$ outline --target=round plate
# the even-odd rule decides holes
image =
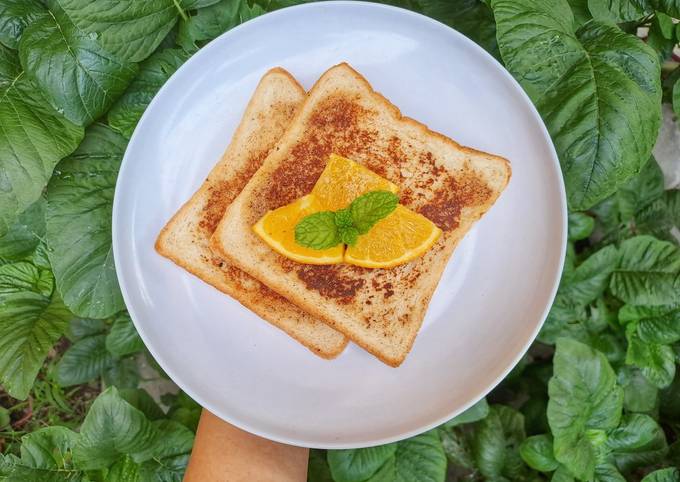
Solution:
[[[307,4],[266,14],[226,33],[198,52],[170,78],[147,109],[129,144],[118,178],[113,213],[113,245],[117,272],[127,307],[144,342],[166,373],[195,400],[220,417],[248,431],[281,442],[310,447],[343,448],[376,445],[411,436],[442,423],[466,409],[492,389],[520,359],[537,334],[556,292],[566,246],[566,202],[559,164],[548,133],[529,99],[502,66],[473,42],[443,24],[406,10],[369,3],[332,2]],[[495,205],[460,243],[443,276],[411,353],[400,368],[390,368],[351,343],[337,360],[324,361],[242,306],[154,252],[154,240],[165,223],[195,191],[224,150],[260,77],[270,68],[282,65],[308,89],[327,68],[346,60],[407,115],[465,145],[504,156],[512,162],[512,180]]]

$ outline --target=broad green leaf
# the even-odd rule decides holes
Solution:
[[[97,41],[107,50],[121,59],[133,62],[140,62],[152,54],[175,24],[181,12],[178,1],[165,0],[56,0],[79,29],[88,34],[96,35]]]
[[[640,3],[635,0],[588,0],[588,7],[592,15],[596,20],[609,21],[615,23],[627,22],[641,19],[647,13]]]
[[[106,478],[107,482],[140,482],[140,467],[131,457],[127,455],[117,461],[110,467]]]
[[[0,3],[0,42],[9,48],[16,49],[18,46],[19,40],[25,27],[42,16],[47,15],[45,7],[41,4],[39,0],[2,0]]]
[[[485,398],[483,398],[462,413],[445,423],[443,427],[449,428],[478,421],[486,417],[489,412],[489,407]]]
[[[19,51],[21,63],[29,77],[38,85],[53,107],[74,123],[84,126],[99,118],[123,92],[136,73],[136,65],[121,60],[102,48],[91,36],[77,29],[68,16],[58,5],[65,0],[48,0],[50,14],[37,20],[26,27],[20,41]]]
[[[140,375],[137,363],[134,357],[128,357],[121,359],[115,359],[113,363],[105,369],[102,375],[102,378],[106,386],[115,386],[121,389],[134,388],[138,386],[140,379]]]
[[[668,242],[660,241],[644,234],[627,240],[621,244],[621,262],[611,277],[610,288],[615,296],[627,303],[638,305],[661,305],[674,303],[678,301],[677,294],[680,290],[680,248]]]
[[[119,395],[131,405],[142,412],[151,421],[157,420],[163,418],[165,415],[163,411],[145,389],[135,388],[133,389],[119,389]]]
[[[57,380],[63,386],[70,386],[85,383],[101,376],[106,369],[111,366],[114,362],[112,355],[106,349],[105,343],[106,335],[94,335],[77,341],[66,351],[57,365]]]
[[[397,444],[389,444],[385,445],[360,449],[336,450],[329,450],[327,456],[329,467],[334,480],[337,482],[350,482],[359,481],[367,479],[377,472],[387,459],[394,455],[397,449]]]
[[[194,435],[190,430],[183,425],[177,422],[169,420],[159,420],[151,423],[155,433],[154,437],[143,450],[134,453],[132,456],[135,461],[139,463],[154,459],[158,461],[168,458],[186,454],[190,452],[193,445]]]
[[[563,274],[558,292],[546,322],[540,334],[540,340],[546,343],[553,343],[562,334],[566,323],[586,319],[585,307],[601,296],[609,283],[610,276],[618,264],[619,252],[615,246],[606,246],[595,253],[574,269]]]
[[[506,406],[496,405],[491,407],[489,415],[481,421],[476,427],[472,450],[479,471],[487,478],[492,479],[506,477],[512,480],[518,477],[522,464],[519,452],[519,448],[525,437],[524,426],[524,419],[522,414]]]
[[[680,470],[677,468],[673,468],[669,468],[657,470],[647,475],[643,478],[641,482],[680,482]]]
[[[661,11],[671,16],[671,17],[680,18],[680,0],[649,0],[651,4],[655,10]]]
[[[200,418],[202,407],[181,390],[178,394],[167,394],[162,397],[163,403],[169,407],[168,414],[168,418],[178,422],[195,432]]]
[[[416,480],[420,482],[443,482],[446,475],[446,457],[436,431],[434,430],[397,443],[397,448],[393,460],[395,477],[391,479],[385,479],[386,482],[390,480],[396,482],[408,482]]]
[[[576,213],[569,213],[568,220],[569,239],[572,241],[582,240],[588,238],[591,234],[595,226],[595,222],[594,218],[584,213],[574,212]]]
[[[19,260],[26,257],[35,251],[45,234],[45,199],[41,197],[21,214],[20,214],[4,236],[0,236],[0,265],[4,262],[15,260]]]
[[[660,392],[660,413],[664,418],[678,422],[680,422],[680,371],[676,371],[676,375],[670,386]]]
[[[662,12],[656,11],[654,17],[654,22],[657,23],[662,34],[666,39],[670,40],[674,40],[675,26],[672,17]]]
[[[68,470],[71,469],[71,453],[79,436],[74,432],[65,427],[56,426],[39,429],[22,437],[21,454],[21,460],[24,465],[34,468],[56,470],[64,469]]]
[[[74,340],[98,334],[101,334],[107,331],[107,324],[104,320],[76,318],[71,321],[67,335],[70,339]]]
[[[141,412],[121,398],[115,387],[110,387],[96,398],[93,403],[80,429],[80,438],[74,449],[74,461],[81,468],[85,470],[95,470],[109,466],[122,456],[142,452],[147,449],[157,436],[157,430]]]
[[[465,437],[464,432],[450,429],[442,429],[440,432],[440,438],[444,452],[450,464],[457,467],[470,470],[475,468],[475,462],[468,442]]]
[[[220,2],[205,8],[200,9],[196,14],[181,22],[177,39],[177,43],[188,52],[194,52],[206,42],[217,37],[226,31],[250,19],[265,13],[261,6],[256,4],[251,7],[246,0],[220,0]]]
[[[58,161],[76,148],[83,136],[83,130],[65,119],[52,109],[45,98],[28,79],[27,75],[21,68],[18,58],[15,53],[0,45],[0,118],[2,122],[0,133],[0,235],[4,235],[15,221],[18,214],[23,212],[39,199]]]
[[[549,423],[554,439],[554,450],[556,459],[563,464],[576,476],[583,479],[593,478],[603,440],[596,433],[613,429],[618,426],[621,416],[623,400],[623,390],[616,384],[616,376],[604,355],[583,344],[573,340],[562,338],[557,341],[556,353],[553,360],[554,374],[549,383],[549,399],[547,413]]]
[[[673,234],[675,230],[680,228],[680,190],[666,190],[662,197],[655,200],[636,213],[635,226],[637,232],[643,234],[650,234],[658,238],[678,244],[678,238]]]
[[[595,468],[595,475],[594,482],[626,482],[626,480],[617,469],[615,466],[610,463],[602,463]]]
[[[428,16],[436,19],[450,26],[478,44],[495,57],[499,57],[498,47],[496,39],[496,31],[493,13],[487,4],[480,0],[451,0],[447,1],[437,0],[418,0],[412,8]]]
[[[141,339],[137,333],[136,329],[128,313],[122,312],[115,317],[110,333],[106,336],[106,347],[108,351],[117,356],[124,356],[144,350],[144,345]]]
[[[0,351],[0,380],[8,393],[15,398],[22,399],[26,398],[48,352],[66,330],[70,314],[53,288],[54,284],[52,274],[47,270],[40,269],[27,261],[0,266]]]
[[[673,108],[676,116],[680,118],[680,80],[677,80],[675,83],[673,88],[672,101]],[[678,30],[680,33],[680,26]]]
[[[140,470],[140,482],[183,482],[185,472],[189,459],[189,453],[177,456],[164,458],[162,461],[152,460],[142,463]]]
[[[576,480],[572,474],[564,466],[560,466],[553,474],[551,478],[551,482],[576,482]]]
[[[654,201],[662,196],[664,192],[664,180],[663,173],[653,156],[652,156],[641,170],[639,174],[632,178],[619,189],[616,194],[622,221],[627,221],[635,217],[637,213]]]
[[[307,480],[309,482],[334,482],[329,468],[326,456],[326,450],[311,449],[309,453],[308,471]]]
[[[621,323],[627,323],[633,321],[637,322],[637,331],[641,340],[645,342],[663,344],[670,344],[680,340],[680,305],[641,306],[625,305],[619,310],[619,319]]]
[[[623,417],[619,427],[608,434],[607,445],[618,469],[624,473],[638,467],[654,465],[662,460],[666,455],[668,448],[664,432],[654,419],[647,415],[641,414],[631,414]]]
[[[638,172],[650,155],[656,139],[660,123],[660,66],[655,52],[634,36],[624,33],[614,25],[592,20],[576,30],[573,14],[566,0],[492,0],[501,54],[508,68],[529,95],[546,122],[561,161],[571,209],[578,210],[586,209],[613,193],[625,181]]]
[[[626,363],[640,368],[641,372],[651,383],[660,388],[668,386],[672,381],[675,374],[675,357],[673,350],[670,346],[653,343],[645,342],[641,340],[637,332],[637,327],[634,322],[626,327],[626,333],[628,341],[628,348],[626,356]]]
[[[126,137],[130,138],[142,114],[157,92],[168,79],[182,64],[189,57],[182,49],[166,49],[153,55],[140,65],[139,73],[130,84],[125,92],[112,107],[107,114],[109,125],[121,133]]]
[[[203,8],[214,4],[219,2],[221,0],[181,0],[181,7],[187,10]]]
[[[574,18],[575,26],[579,27],[587,22],[592,19],[592,15],[588,7],[588,0],[567,0],[572,11]]]
[[[645,378],[639,370],[624,365],[620,370],[618,378],[618,383],[624,388],[624,409],[630,412],[644,412],[648,413],[653,412],[658,405],[659,397],[659,389]]]
[[[545,434],[541,435],[537,435],[527,438],[520,446],[520,454],[523,460],[533,469],[543,472],[551,472],[557,469],[560,463],[554,458],[552,438],[548,435]]]
[[[122,310],[124,306],[115,271],[111,241],[111,221],[113,197],[118,170],[127,141],[113,130],[99,123],[89,128],[85,139],[74,154],[60,163],[57,172],[48,187],[47,224],[47,239],[50,250],[49,254],[57,284],[67,306],[78,316],[89,318],[106,318]]]

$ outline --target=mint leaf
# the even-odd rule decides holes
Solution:
[[[327,249],[335,246],[341,242],[337,227],[335,221],[335,214],[331,211],[322,211],[304,217],[295,227],[295,237],[297,244],[314,249]]]
[[[394,211],[399,201],[399,197],[394,193],[387,191],[371,191],[360,196],[352,202],[349,208],[350,209],[354,225],[358,230],[359,234],[366,234],[374,224],[386,217]]]
[[[335,223],[339,229],[353,227],[353,220],[351,212],[349,208],[345,208],[335,212]]]
[[[344,228],[339,228],[338,232],[342,243],[346,244],[350,246],[354,246],[358,240],[359,232],[355,227],[352,226]]]

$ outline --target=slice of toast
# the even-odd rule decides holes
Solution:
[[[322,358],[333,358],[343,351],[347,343],[346,337],[297,307],[281,296],[237,268],[216,256],[209,247],[209,240],[228,205],[245,185],[289,125],[305,96],[305,91],[289,73],[277,67],[264,75],[253,95],[229,146],[198,191],[186,202],[161,231],[155,245],[156,251],[218,289],[231,296],[263,318],[284,331]]]
[[[399,366],[410,350],[425,315],[429,302],[449,258],[458,242],[478,219],[490,208],[507,184],[511,174],[509,162],[503,158],[465,147],[413,120],[402,116],[397,108],[371,88],[370,84],[347,64],[341,64],[330,69],[317,81],[290,127],[260,168],[227,210],[211,241],[212,247],[241,268],[310,313],[319,317],[389,365]],[[271,250],[253,231],[252,227],[264,213],[309,193],[320,175],[331,152],[352,159],[400,186],[401,203],[429,218],[444,231],[440,239],[423,257],[392,269],[367,269],[343,264],[322,266],[300,264],[287,259]]]

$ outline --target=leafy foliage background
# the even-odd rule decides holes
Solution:
[[[315,482],[487,480],[492,481],[680,481],[680,246],[680,191],[664,189],[663,175],[651,153],[657,139],[664,101],[680,115],[680,70],[673,49],[680,39],[680,0],[393,0],[385,2],[432,16],[467,35],[503,63],[525,89],[543,117],[556,146],[566,182],[570,209],[568,254],[557,298],[537,342],[510,375],[484,400],[443,426],[407,440],[366,450],[311,451],[308,480]],[[158,404],[142,387],[166,378],[158,367],[142,377],[141,362],[155,367],[125,310],[113,266],[110,219],[116,176],[127,141],[151,98],[178,67],[207,42],[248,19],[301,0],[0,0],[0,385],[0,481],[180,481],[192,446],[200,408],[184,394],[165,394]]]

